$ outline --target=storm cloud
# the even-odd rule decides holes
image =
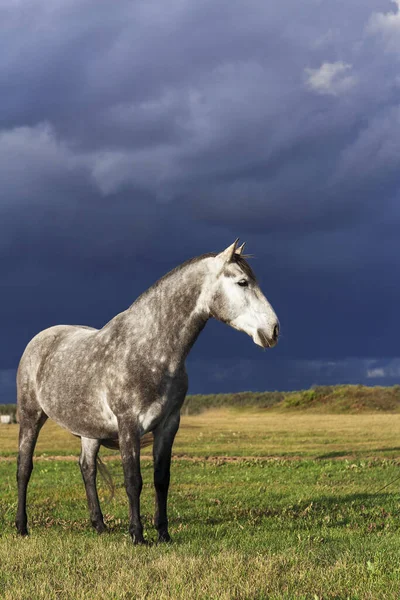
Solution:
[[[393,383],[398,375],[399,284],[400,158],[400,105],[399,101],[400,1],[361,0],[326,2],[284,0],[278,3],[253,0],[242,2],[185,0],[111,3],[95,0],[28,0],[22,3],[7,0],[0,5],[0,218],[1,306],[0,387],[9,401],[11,376],[26,343],[40,329],[60,322],[83,323],[100,327],[166,271],[189,257],[225,247],[238,236],[247,242],[255,270],[282,323],[282,341],[274,352],[262,354],[243,336],[213,322],[190,356],[191,392],[304,387],[316,383],[343,381]]]

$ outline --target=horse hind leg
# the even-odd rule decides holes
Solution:
[[[26,505],[27,489],[33,468],[33,455],[38,435],[41,428],[47,419],[47,416],[37,402],[35,394],[31,394],[28,398],[19,399],[18,403],[20,427],[19,432],[19,450],[17,464],[18,505],[15,524],[19,535],[28,535]]]
[[[81,437],[81,452],[79,462],[83,480],[84,481],[91,522],[98,533],[102,533],[107,529],[103,519],[103,515],[100,507],[96,484],[97,466],[97,456],[101,444],[101,440],[93,439]]]

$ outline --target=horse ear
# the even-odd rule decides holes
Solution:
[[[228,247],[222,252],[217,255],[218,258],[222,259],[225,263],[231,262],[235,253],[237,245],[239,238],[237,238],[233,244]]]
[[[245,244],[247,243],[243,242],[243,244],[235,250],[235,253],[239,255],[242,255],[244,250]]]

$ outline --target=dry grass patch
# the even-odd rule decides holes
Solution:
[[[264,457],[271,456],[328,458],[352,456],[361,457],[397,457],[400,452],[400,414],[375,413],[371,414],[331,414],[285,413],[255,410],[242,411],[223,409],[206,411],[196,416],[184,416],[174,446],[174,455],[203,456],[253,456]],[[78,439],[49,420],[41,431],[36,450],[36,455],[45,454],[65,455],[70,454],[78,455],[80,447]],[[0,426],[0,455],[17,454],[18,425]],[[103,449],[104,454],[117,456],[117,454]],[[144,454],[151,454],[151,450],[145,449]]]

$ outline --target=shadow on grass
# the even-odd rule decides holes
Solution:
[[[274,506],[274,502],[261,505],[235,506],[230,503],[225,505],[222,497],[220,504],[212,506],[208,505],[205,510],[198,510],[188,502],[187,511],[179,507],[180,516],[171,511],[170,524],[172,534],[184,527],[188,538],[193,539],[192,527],[201,526],[206,532],[209,527],[211,532],[214,526],[238,527],[242,530],[269,529],[289,532],[312,531],[316,529],[350,529],[366,535],[371,533],[400,530],[400,520],[398,492],[386,493],[358,493],[345,495],[313,497],[294,503],[286,503]],[[93,537],[97,537],[87,518],[65,519],[41,516],[31,519],[31,534],[45,534],[46,530],[55,530]],[[128,517],[119,518],[107,513],[105,519],[109,530],[103,536],[128,537]],[[142,516],[147,539],[151,545],[155,543],[156,533],[154,529],[152,514],[147,512]],[[4,522],[0,528],[0,535],[15,532],[12,522]]]
[[[355,458],[356,454],[352,451],[345,450],[342,450],[338,451],[333,451],[319,455],[314,458],[317,460],[327,460],[337,458],[341,458],[350,456],[354,456]]]
[[[318,460],[327,460],[331,459],[338,458],[350,457],[355,459],[370,458],[376,454],[380,454],[388,452],[398,452],[400,456],[400,446],[396,447],[392,447],[376,448],[358,451],[350,450],[345,450],[333,451],[322,454],[315,457]]]
[[[398,491],[381,493],[361,493],[333,496],[313,497],[294,503],[288,503],[273,507],[273,502],[262,506],[242,506],[238,507],[224,506],[222,498],[221,504],[215,510],[209,510],[207,514],[201,514],[194,511],[190,514],[184,514],[179,522],[189,524],[219,525],[237,522],[241,526],[249,526],[262,525],[263,520],[274,519],[274,526],[278,525],[283,529],[306,529],[323,526],[339,528],[346,527],[368,531],[382,530],[390,524],[391,529],[400,529],[400,515],[398,509]],[[172,525],[176,525],[177,521],[172,517],[170,521]]]

